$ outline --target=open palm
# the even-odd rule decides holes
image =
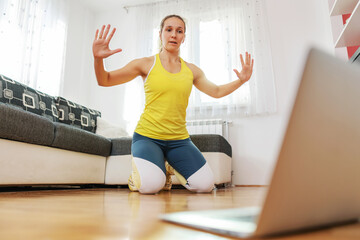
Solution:
[[[239,79],[245,83],[246,82],[250,79],[251,76],[253,71],[254,59],[251,58],[251,53],[250,55],[247,51],[245,55],[245,61],[242,55],[241,53],[240,56],[240,57],[242,68],[241,72],[237,71],[239,70],[234,69],[234,71]]]
[[[106,58],[114,54],[123,51],[120,48],[112,50],[109,48],[109,44],[116,30],[114,27],[109,36],[108,35],[110,29],[110,25],[107,25],[106,30],[104,24],[101,29],[100,33],[99,34],[99,29],[96,30],[95,38],[93,42],[93,54],[95,58]]]

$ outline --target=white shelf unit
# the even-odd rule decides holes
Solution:
[[[355,46],[360,45],[360,2],[359,0],[349,19],[338,39],[336,43],[335,42],[335,47],[340,47]]]
[[[337,48],[360,45],[360,0],[335,0],[332,7],[331,6],[330,16],[334,16],[352,13],[346,24],[343,28],[335,43],[335,47]]]
[[[358,2],[358,0],[335,0],[335,1],[330,12],[330,15],[333,16],[339,15],[352,13],[355,8],[355,7]]]

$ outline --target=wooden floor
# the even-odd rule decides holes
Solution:
[[[162,192],[156,195],[142,195],[124,188],[107,188],[36,190],[25,189],[16,190],[0,189],[0,229],[0,240],[10,239],[63,240],[71,240],[76,239],[87,240],[154,239],[158,240],[187,239],[205,240],[210,239],[229,239],[224,236],[216,235],[160,221],[158,218],[160,214],[179,211],[231,208],[260,205],[267,188],[259,187],[237,187],[216,190],[211,194],[197,194],[191,193],[184,189],[174,189],[169,192]],[[281,237],[277,239],[360,239],[360,224],[354,224],[319,231]]]

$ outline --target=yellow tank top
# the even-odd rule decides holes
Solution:
[[[193,81],[193,74],[181,57],[181,70],[177,73],[170,73],[162,66],[159,55],[158,53],[155,57],[154,64],[150,70],[144,84],[145,96],[145,108],[136,127],[135,132],[144,136],[156,139],[165,140],[181,140],[189,137],[186,127],[186,109],[188,105],[188,100],[192,89]]]

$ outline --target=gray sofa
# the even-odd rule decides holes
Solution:
[[[0,153],[0,186],[37,185],[74,185],[91,184],[126,185],[131,171],[131,137],[109,138],[96,134],[97,118],[101,116],[100,112],[81,105],[60,97],[54,97],[35,90],[29,87],[4,76],[0,74]],[[220,135],[191,135],[191,139],[204,155],[214,172],[216,184],[222,184],[231,182],[231,162],[232,152],[230,144]],[[173,178],[174,184],[178,183],[177,179]]]

